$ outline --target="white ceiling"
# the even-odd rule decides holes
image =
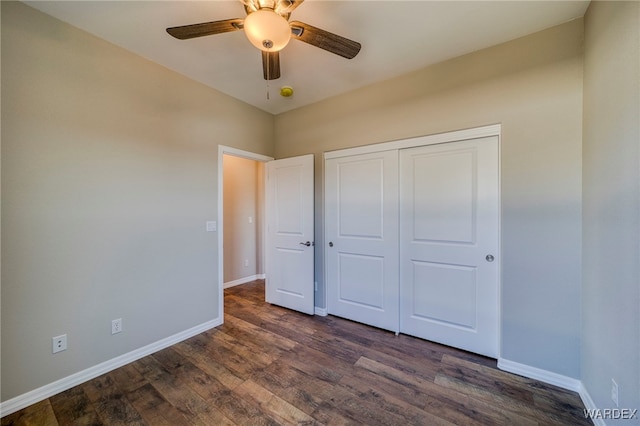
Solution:
[[[252,46],[241,31],[180,41],[170,36],[164,31],[168,27],[232,18],[245,18],[244,6],[237,0],[191,1],[148,1],[24,1],[29,5],[57,18],[213,88],[271,113],[277,114],[370,84],[410,72],[444,60],[517,38],[583,16],[590,1],[377,1],[347,0],[339,1],[307,0],[292,13],[291,20],[298,20],[360,42],[363,48],[354,59],[348,60],[294,39],[281,53],[281,78],[269,83],[270,99],[266,100],[267,83],[263,78],[260,52]],[[279,97],[279,88],[284,85],[293,86],[295,93],[289,98]]]

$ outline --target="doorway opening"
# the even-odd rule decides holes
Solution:
[[[262,231],[263,225],[264,184],[263,173],[263,164],[258,161],[226,154],[223,158],[223,246],[224,250],[223,277],[223,287],[228,288],[258,279],[264,278],[264,263]]]
[[[219,305],[220,318],[224,319],[224,289],[263,278],[265,273],[264,264],[264,163],[271,160],[271,157],[219,145],[218,158],[218,219],[219,223],[218,250]]]

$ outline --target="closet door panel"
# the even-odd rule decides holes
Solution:
[[[498,356],[498,227],[499,215],[498,146],[497,137],[404,149],[400,154],[400,239],[401,260],[400,265],[400,326],[401,332],[493,357]]]
[[[411,166],[413,170],[413,193],[411,197],[414,202],[412,215],[413,225],[413,239],[417,241],[432,242],[447,242],[457,244],[473,244],[475,240],[475,195],[475,179],[476,153],[472,151],[454,151],[413,156]]]
[[[399,300],[398,269],[398,154],[396,150],[330,159],[325,162],[326,183],[325,187],[326,219],[327,305],[328,313],[397,332],[399,326],[398,311]]]
[[[428,262],[412,261],[413,283],[420,283],[411,287],[412,293],[407,295],[412,303],[411,316],[425,320],[449,324],[473,330],[477,326],[476,319],[477,312],[476,308],[477,274],[476,268],[465,266]]]

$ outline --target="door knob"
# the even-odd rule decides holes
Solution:
[[[298,243],[301,245],[304,245],[308,247],[311,246],[311,242],[309,241],[305,242],[304,243],[302,242]]]
[[[493,262],[495,258],[494,257],[493,255],[489,254],[485,258],[487,262]]]
[[[329,247],[333,247],[334,243],[333,245],[333,242],[329,242]]]

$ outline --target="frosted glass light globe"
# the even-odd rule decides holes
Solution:
[[[290,40],[291,30],[286,19],[269,9],[262,9],[251,13],[244,19],[244,30],[247,37],[252,44],[260,50],[273,52],[280,50],[286,46]]]

